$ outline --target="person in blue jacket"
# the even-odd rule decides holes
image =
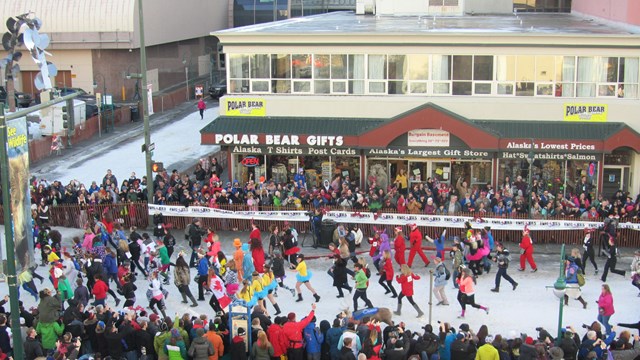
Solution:
[[[451,344],[455,341],[456,337],[455,329],[451,329],[449,324],[442,322],[440,325],[440,334],[441,339],[444,333],[445,338],[444,342],[440,344],[439,351],[439,356],[440,360],[451,360]],[[468,329],[468,325],[462,323],[461,328],[464,328],[464,324]]]
[[[315,315],[310,323],[304,328],[303,333],[304,338],[305,342],[305,347],[307,354],[307,360],[320,360],[321,356],[321,347],[324,340],[324,336],[318,327],[316,327],[316,320]]]
[[[106,248],[106,255],[104,260],[103,265],[108,277],[107,281],[113,280],[115,282],[118,289],[123,288],[118,279],[117,272],[118,274],[118,267],[116,257],[111,248]]]
[[[198,287],[198,301],[204,301],[204,286],[208,281],[209,264],[208,260],[205,256],[205,251],[199,250],[197,254],[198,259],[197,268],[198,275],[197,279]]]
[[[447,230],[445,229],[444,229],[441,234],[440,236],[435,239],[433,239],[428,236],[426,236],[426,240],[427,240],[435,245],[436,249],[436,256],[442,260],[444,261],[445,259],[444,255],[445,239]]]
[[[244,256],[242,265],[243,269],[244,279],[250,281],[252,280],[252,275],[255,270],[251,251],[249,249],[249,245],[248,243],[244,243],[243,245],[242,243],[242,251],[244,252]]]
[[[294,179],[295,187],[299,189],[306,189],[306,178],[304,174],[304,170],[303,168],[299,168],[298,172],[294,177]]]

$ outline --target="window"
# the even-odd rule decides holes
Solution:
[[[271,58],[272,86],[272,93],[291,93],[291,55],[287,54],[272,54]]]
[[[405,94],[409,92],[408,85],[408,69],[409,65],[406,55],[388,55],[388,94]]]
[[[516,85],[515,92],[516,96],[534,96],[535,63],[535,56],[516,56]]]
[[[556,96],[567,97],[575,97],[575,57],[571,56],[566,56],[562,57],[556,57],[556,66],[559,70],[556,77],[558,83],[556,86]]]
[[[452,95],[472,95],[472,79],[473,65],[472,67],[473,60],[473,56],[459,56],[455,55],[452,60],[452,79],[454,80],[452,84]]]
[[[451,61],[452,55],[433,55],[432,68],[433,90],[433,94],[436,95],[451,94]]]
[[[596,80],[597,74],[595,57],[577,57],[576,97],[594,97],[596,93]]]
[[[348,64],[347,55],[331,55],[331,89],[332,93],[341,94],[346,94],[348,88],[346,78],[347,80],[347,72]]]
[[[291,61],[292,67],[293,93],[311,93],[312,64],[312,56],[309,54],[294,54]]]
[[[268,54],[255,54],[251,55],[250,62],[251,86],[250,91],[253,93],[267,92],[266,93],[270,92],[270,58]],[[256,80],[261,79],[263,80]]]
[[[514,95],[515,83],[515,56],[503,56],[496,56],[496,70],[497,92],[498,95]]]
[[[536,81],[536,96],[554,96],[555,92],[555,88],[554,83],[556,66],[555,65],[555,56],[536,56],[535,83]]]
[[[314,93],[319,94],[329,94],[331,91],[330,74],[331,76],[330,69],[331,59],[330,55],[314,55],[313,67],[314,71],[313,75],[314,79]]]
[[[250,59],[248,55],[238,54],[229,54],[229,86],[228,93],[249,93],[249,69]]]
[[[493,56],[474,56],[473,76],[474,84],[474,94],[489,95],[492,93],[493,67],[493,63],[494,59]]]
[[[639,83],[639,58],[635,57],[628,57],[624,58],[620,58],[620,67],[618,77],[618,85],[617,96],[620,98],[625,98],[638,99]]]
[[[386,55],[368,55],[368,93],[377,94],[386,93],[386,81],[387,77],[386,68]]]
[[[407,72],[409,81],[409,92],[413,94],[425,94],[427,91],[427,81],[429,78],[429,56],[421,54],[413,54],[407,55],[408,63],[408,68]]]
[[[638,58],[602,57],[598,59],[598,73],[597,96],[602,97],[638,98]]]
[[[348,55],[348,75],[349,83],[348,90],[349,94],[364,94],[365,65],[365,55]]]

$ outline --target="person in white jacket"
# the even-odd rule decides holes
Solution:
[[[636,250],[634,253],[634,258],[631,264],[631,273],[632,285],[636,287],[640,290],[640,250]],[[640,293],[639,291],[638,297],[640,297]]]

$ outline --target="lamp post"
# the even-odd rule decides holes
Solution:
[[[191,55],[190,51],[187,50],[182,56],[182,63],[184,66],[185,71],[186,91],[186,99],[188,102],[190,98],[189,95],[189,67],[191,64]],[[187,54],[189,54],[189,61],[187,61]]]
[[[565,263],[565,244],[561,244],[560,258],[559,275],[556,281],[553,286],[553,290],[554,294],[559,300],[558,326],[557,327],[557,339],[562,339],[563,315],[564,297],[566,290]]]
[[[147,181],[146,187],[147,193],[147,203],[152,203],[154,190],[154,181],[151,167],[152,163],[150,147],[150,142],[149,114],[148,101],[147,80],[146,47],[145,46],[144,31],[143,0],[137,0],[138,4],[140,41],[140,77],[142,81],[142,86],[145,87],[142,98],[143,110],[144,136],[146,173]],[[153,225],[152,216],[148,213],[148,226],[151,227]]]
[[[98,78],[100,78],[102,79],[103,91],[103,95],[104,97],[107,93],[106,88],[106,80],[104,76],[100,73],[96,73],[94,76],[95,79],[93,85],[94,89],[97,88],[97,82]]]

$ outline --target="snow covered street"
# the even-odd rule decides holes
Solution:
[[[494,284],[495,266],[489,275],[482,275],[478,278],[476,297],[477,303],[490,307],[489,316],[482,310],[468,309],[465,319],[458,319],[460,308],[456,300],[457,291],[450,284],[445,288],[451,306],[436,306],[432,306],[432,324],[436,325],[438,320],[449,322],[456,327],[464,322],[469,323],[472,329],[476,330],[483,324],[487,325],[491,334],[513,335],[522,332],[535,336],[535,328],[541,326],[555,335],[558,318],[558,301],[550,288],[558,276],[558,254],[534,254],[540,270],[536,273],[517,271],[517,244],[507,244],[515,253],[508,273],[520,284],[515,292],[504,280],[500,293],[489,292]],[[353,310],[351,296],[347,295],[344,299],[336,299],[337,293],[326,271],[332,264],[328,258],[307,260],[308,266],[313,273],[312,284],[321,297],[316,314],[317,318],[331,320],[340,311],[348,307]],[[608,281],[613,293],[616,312],[611,320],[612,325],[619,322],[637,322],[640,317],[640,301],[636,288],[631,285],[629,276],[624,277],[609,273]],[[598,298],[601,286],[599,275],[595,275],[590,263],[587,268],[586,285],[583,289],[583,297],[589,303],[586,311],[576,300],[570,300],[569,305],[564,308],[564,326],[571,325],[580,332],[582,323],[589,324],[596,320],[598,309],[595,302]],[[416,319],[416,312],[405,300],[402,315],[393,317],[396,322],[403,320],[410,329],[418,329],[428,322],[429,277],[428,270],[434,268],[433,264],[424,269],[421,260],[415,260],[414,269],[421,277],[414,288],[416,301],[425,313],[424,319]],[[208,303],[209,297],[195,309],[181,303],[181,298],[173,283],[173,273],[167,303],[167,314],[172,316],[176,313],[189,313],[196,315],[200,313],[214,314]],[[297,303],[288,291],[279,291],[277,299],[284,314],[293,311],[302,316],[310,310],[313,297],[303,286],[303,302]],[[372,273],[368,295],[374,306],[395,309],[397,302],[388,295],[384,295],[384,290],[378,284],[375,269],[369,260]],[[238,237],[246,241],[248,233],[220,233],[223,249],[228,256],[232,255],[233,238]],[[148,306],[145,296],[147,284],[145,279],[138,278],[137,305]],[[77,229],[57,228],[63,235],[65,246],[69,246],[71,237],[81,235],[82,231]],[[302,252],[310,256],[328,254],[327,249],[305,247]],[[177,231],[174,235],[178,241],[173,257],[185,246],[182,233]],[[622,257],[617,268],[629,270],[630,257]],[[35,305],[33,297],[23,294],[21,298],[27,307]],[[295,273],[291,272],[284,282],[289,286],[295,286]],[[192,291],[197,298],[197,286],[193,281],[196,271],[192,269]],[[43,285],[37,282],[37,288],[51,287],[51,283],[46,279]],[[0,293],[7,293],[7,283],[0,283]],[[604,261],[600,257],[597,261],[602,272]],[[36,271],[43,276],[46,270],[40,266]],[[109,296],[107,304],[116,305]],[[268,304],[267,309],[273,314],[273,308]],[[433,252],[427,252],[427,256],[434,256]],[[401,287],[394,282],[396,289]]]

